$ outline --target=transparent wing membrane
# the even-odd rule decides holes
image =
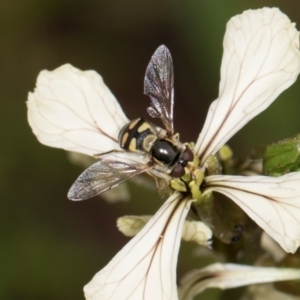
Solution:
[[[174,94],[174,83],[173,64],[171,55],[167,47],[162,44],[155,52],[152,57],[147,67],[144,82],[144,94],[149,96],[151,100],[151,106],[147,110],[150,116],[154,118],[160,118],[165,127],[170,135],[172,135],[174,131],[173,126],[173,116]]]
[[[117,152],[112,152],[99,157],[100,161],[97,162],[84,171],[73,184],[68,193],[68,198],[75,201],[84,200],[95,196],[108,190],[137,175],[146,171],[150,166],[137,155],[135,153]],[[134,156],[136,156],[136,160]]]

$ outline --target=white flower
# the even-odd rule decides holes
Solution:
[[[253,118],[269,106],[278,96],[282,92],[294,83],[299,73],[300,66],[299,35],[294,23],[291,23],[287,16],[282,13],[276,8],[264,8],[260,10],[249,10],[240,15],[235,16],[228,22],[223,43],[224,49],[221,67],[221,79],[219,87],[219,97],[211,105],[203,128],[196,143],[195,150],[203,164],[210,154],[211,155],[216,153],[231,137]]]
[[[34,133],[41,143],[49,146],[82,153],[89,155],[93,155],[115,149],[120,149],[118,142],[118,135],[123,126],[129,121],[125,115],[116,99],[104,83],[101,76],[94,71],[81,71],[68,64],[66,64],[51,72],[45,70],[40,73],[38,77],[34,93],[29,93],[27,105],[28,105],[28,121]]]
[[[174,193],[163,205],[139,233],[109,262],[107,266],[100,271],[84,288],[85,296],[87,300],[108,299],[145,299],[170,300],[177,299],[176,274],[176,269],[177,259],[183,223],[188,212],[191,202],[190,198],[185,198],[179,193]]]
[[[255,116],[268,107],[280,93],[290,86],[296,79],[300,71],[299,32],[286,16],[277,9],[264,8],[260,10],[250,10],[232,18],[228,23],[224,39],[224,51],[221,69],[221,79],[218,99],[211,104],[204,127],[195,146],[195,153],[200,159],[200,167],[205,169],[207,158],[215,153],[241,128]],[[101,77],[93,71],[83,72],[69,65],[65,65],[51,72],[43,70],[39,75],[34,93],[29,93],[28,108],[28,119],[33,131],[41,143],[51,146],[92,155],[120,148],[117,142],[120,130],[128,121],[115,98],[104,84]],[[148,223],[112,260],[105,268],[100,271],[84,289],[87,299],[177,299],[176,284],[176,266],[178,250],[184,221],[192,200],[176,191],[163,205]],[[293,173],[277,178],[258,176],[247,177],[216,175],[204,177],[202,192],[218,192],[226,195],[236,203],[274,239],[288,252],[295,252],[300,244],[300,190],[299,186],[300,173]]]
[[[230,198],[238,205],[262,228],[276,241],[278,242],[285,251],[294,253],[300,245],[300,172],[294,172],[278,177],[256,176],[245,177],[241,176],[231,176],[217,175],[207,177],[205,181],[206,185],[206,191],[215,191],[223,194]]]
[[[294,83],[300,71],[299,33],[289,19],[277,9],[264,8],[260,10],[250,10],[232,18],[228,23],[224,39],[224,50],[221,69],[221,79],[219,91],[219,98],[211,104],[203,129],[196,143],[195,150],[203,166],[208,157],[216,153],[235,133],[255,116],[268,107],[280,93]],[[299,173],[292,173],[287,175],[276,178],[257,176],[246,177],[238,176],[209,176],[205,178],[205,190],[219,192],[230,198],[238,205],[282,247],[285,251],[294,253],[300,245],[300,189],[298,184],[300,177]]]
[[[267,267],[256,267],[234,264],[226,264],[216,263],[201,269],[192,271],[183,278],[179,290],[179,298],[182,300],[192,300],[198,294],[209,288],[214,288],[227,289],[258,283],[262,283],[280,281],[300,279],[300,269]]]

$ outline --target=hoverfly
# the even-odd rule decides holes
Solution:
[[[172,57],[166,46],[161,45],[154,53],[147,67],[144,82],[144,93],[150,97],[151,101],[151,105],[147,110],[148,114],[153,118],[160,118],[165,128],[161,128],[142,118],[138,118],[124,125],[119,134],[119,143],[122,150],[113,150],[109,152],[100,154],[94,156],[100,160],[92,165],[81,174],[69,190],[68,198],[72,200],[83,200],[97,195],[108,190],[137,175],[145,172],[151,175],[155,178],[159,191],[162,185],[169,187],[170,191],[178,190],[184,192],[189,190],[189,186],[195,173],[191,170],[198,166],[198,159],[194,154],[192,148],[189,144],[180,142],[178,133],[174,133],[173,122],[174,88],[174,81]],[[199,190],[199,181],[197,184]],[[185,177],[185,181],[181,179]]]

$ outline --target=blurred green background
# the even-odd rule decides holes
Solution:
[[[117,231],[115,224],[117,217],[127,214],[152,214],[162,203],[155,193],[144,193],[144,189],[131,184],[132,199],[129,203],[109,204],[99,198],[77,203],[67,200],[66,196],[68,189],[81,172],[81,168],[70,163],[65,152],[40,145],[28,126],[25,103],[28,92],[33,90],[38,72],[44,69],[51,70],[67,62],[83,70],[92,69],[97,70],[120,102],[129,118],[147,117],[146,108],[150,101],[142,94],[145,69],[155,49],[161,44],[166,44],[172,53],[175,71],[175,129],[180,132],[182,141],[195,141],[203,124],[210,102],[216,98],[218,93],[219,73],[222,51],[222,41],[226,23],[231,17],[247,9],[268,6],[278,7],[300,26],[300,2],[296,1],[191,1],[130,1],[30,0],[16,1],[0,0],[0,72],[1,110],[0,127],[2,140],[0,167],[1,210],[0,225],[1,238],[0,255],[0,300],[36,300],[83,299],[82,288],[114,255],[128,240]],[[288,137],[300,132],[299,107],[300,83],[298,82],[287,91],[266,111],[252,121],[229,142],[233,150],[241,156],[246,156],[253,147]],[[195,245],[183,246],[178,269],[180,275],[193,267],[208,264],[195,257],[191,257],[190,252]],[[211,295],[202,299],[213,299]]]

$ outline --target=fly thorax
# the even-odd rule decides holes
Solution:
[[[151,153],[154,159],[158,162],[168,167],[173,165],[179,158],[180,154],[180,149],[173,143],[167,139],[157,139],[154,143],[152,148],[151,149]]]

